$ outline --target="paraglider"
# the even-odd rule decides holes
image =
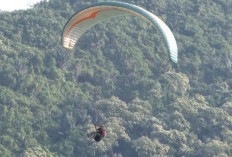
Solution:
[[[106,133],[104,125],[102,125],[99,127],[95,124],[94,124],[96,131],[92,132],[89,134],[87,134],[88,137],[95,140],[97,142],[99,142],[105,137]]]
[[[130,15],[134,15],[140,17],[151,23],[154,26],[158,28],[163,36],[165,41],[168,48],[169,56],[172,62],[177,63],[178,61],[178,51],[176,41],[173,34],[167,25],[159,18],[155,15],[148,11],[138,6],[132,4],[121,2],[101,2],[90,6],[78,12],[72,16],[65,26],[63,31],[62,38],[63,47],[67,48],[68,49],[73,49],[79,38],[88,30],[93,26],[107,19],[116,17],[121,16]]]

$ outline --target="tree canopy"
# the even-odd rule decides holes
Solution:
[[[9,12],[0,12],[0,134],[0,156],[9,157],[27,157],[31,156],[46,157],[74,157],[78,156],[87,157],[93,156],[118,157],[137,157],[166,156],[175,157],[184,156],[193,157],[232,156],[232,41],[232,1],[228,0],[213,1],[207,0],[181,0],[177,1],[159,0],[153,1],[143,0],[123,1],[134,4],[146,9],[160,17],[171,29],[176,39],[179,52],[179,64],[170,63],[168,51],[158,30],[137,17],[119,17],[95,26],[83,35],[74,49],[70,51],[62,48],[61,35],[64,25],[75,12],[90,5],[98,0],[90,1],[82,0],[74,1],[51,0],[38,3],[32,9]],[[101,142],[97,143],[87,138],[86,134],[94,130],[94,124],[105,124],[107,135]]]

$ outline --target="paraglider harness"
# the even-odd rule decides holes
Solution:
[[[89,134],[87,135],[91,138],[92,138],[97,142],[101,141],[104,136],[105,138],[106,132],[103,125],[102,124],[99,128],[96,124],[94,124],[96,131]]]

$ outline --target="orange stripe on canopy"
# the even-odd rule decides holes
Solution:
[[[92,13],[92,14],[87,17],[85,17],[75,22],[68,30],[66,34],[67,36],[71,30],[78,24],[86,20],[95,18],[97,15],[98,14],[104,10],[99,10]]]

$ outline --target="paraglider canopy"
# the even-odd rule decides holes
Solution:
[[[72,16],[65,26],[63,31],[62,40],[63,46],[68,49],[72,49],[74,47],[81,35],[93,26],[107,19],[120,16],[131,15],[139,16],[140,17],[151,23],[159,29],[163,36],[165,41],[168,48],[170,59],[175,63],[179,62],[178,61],[178,51],[176,41],[173,34],[167,25],[159,18],[155,15],[148,11],[138,6],[132,4],[121,2],[100,2],[102,3],[97,3],[86,8],[78,12]]]

